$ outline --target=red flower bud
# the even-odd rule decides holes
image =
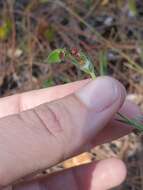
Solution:
[[[72,48],[71,50],[71,54],[75,56],[78,54],[78,49],[76,48]]]

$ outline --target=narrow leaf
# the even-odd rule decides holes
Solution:
[[[108,73],[108,65],[107,52],[103,51],[101,51],[99,55],[100,70],[100,74],[101,76],[109,74]]]

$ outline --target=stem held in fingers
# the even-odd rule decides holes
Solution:
[[[72,48],[71,50],[68,50],[64,48],[63,49],[59,48],[51,52],[48,57],[48,63],[50,64],[55,63],[59,63],[64,60],[72,61],[70,62],[78,68],[76,69],[79,69],[90,76],[94,81],[96,78],[95,70],[94,65],[89,57],[84,53],[76,48]],[[142,120],[138,118],[130,119],[127,117],[118,112],[117,114],[119,118],[120,119],[115,119],[120,122],[128,125],[133,127],[139,131],[139,132],[143,132],[143,124]]]

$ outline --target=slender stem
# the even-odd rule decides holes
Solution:
[[[94,27],[93,27],[75,12],[71,9],[63,2],[61,0],[57,0],[56,3],[62,7],[63,7],[72,15],[78,20],[86,26],[92,33],[96,35],[96,41],[100,42],[104,44],[109,48],[116,52],[121,56],[128,61],[128,63],[124,65],[127,66],[129,68],[136,70],[138,73],[143,74],[143,68],[128,56],[127,54],[120,50],[114,47],[114,45],[109,41],[103,37],[100,33],[96,31]],[[52,0],[51,2],[53,2]]]
[[[96,78],[96,76],[94,72],[91,72],[90,75],[93,80],[97,79]]]

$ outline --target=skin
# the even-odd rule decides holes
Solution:
[[[8,185],[10,185],[4,189],[25,190],[49,190],[47,189],[60,190],[66,189],[73,190],[94,190],[106,190],[117,186],[123,182],[126,176],[126,168],[123,162],[117,159],[113,158],[92,163],[70,169],[41,178],[24,183],[16,184],[14,182],[21,178],[31,174],[32,173],[47,168],[75,155],[95,146],[118,138],[131,132],[132,128],[115,121],[115,114],[120,108],[120,112],[131,118],[141,114],[138,107],[132,103],[125,100],[125,91],[119,82],[109,77],[99,79],[98,83],[115,83],[119,90],[119,97],[111,104],[102,110],[98,110],[89,108],[89,105],[82,101],[83,97],[81,98],[81,89],[88,90],[93,82],[89,80],[80,81],[65,85],[63,85],[46,89],[33,91],[0,99],[0,151],[0,182],[1,188]],[[99,99],[95,105],[96,106],[100,100],[100,95]],[[98,94],[98,89],[94,92]]]

